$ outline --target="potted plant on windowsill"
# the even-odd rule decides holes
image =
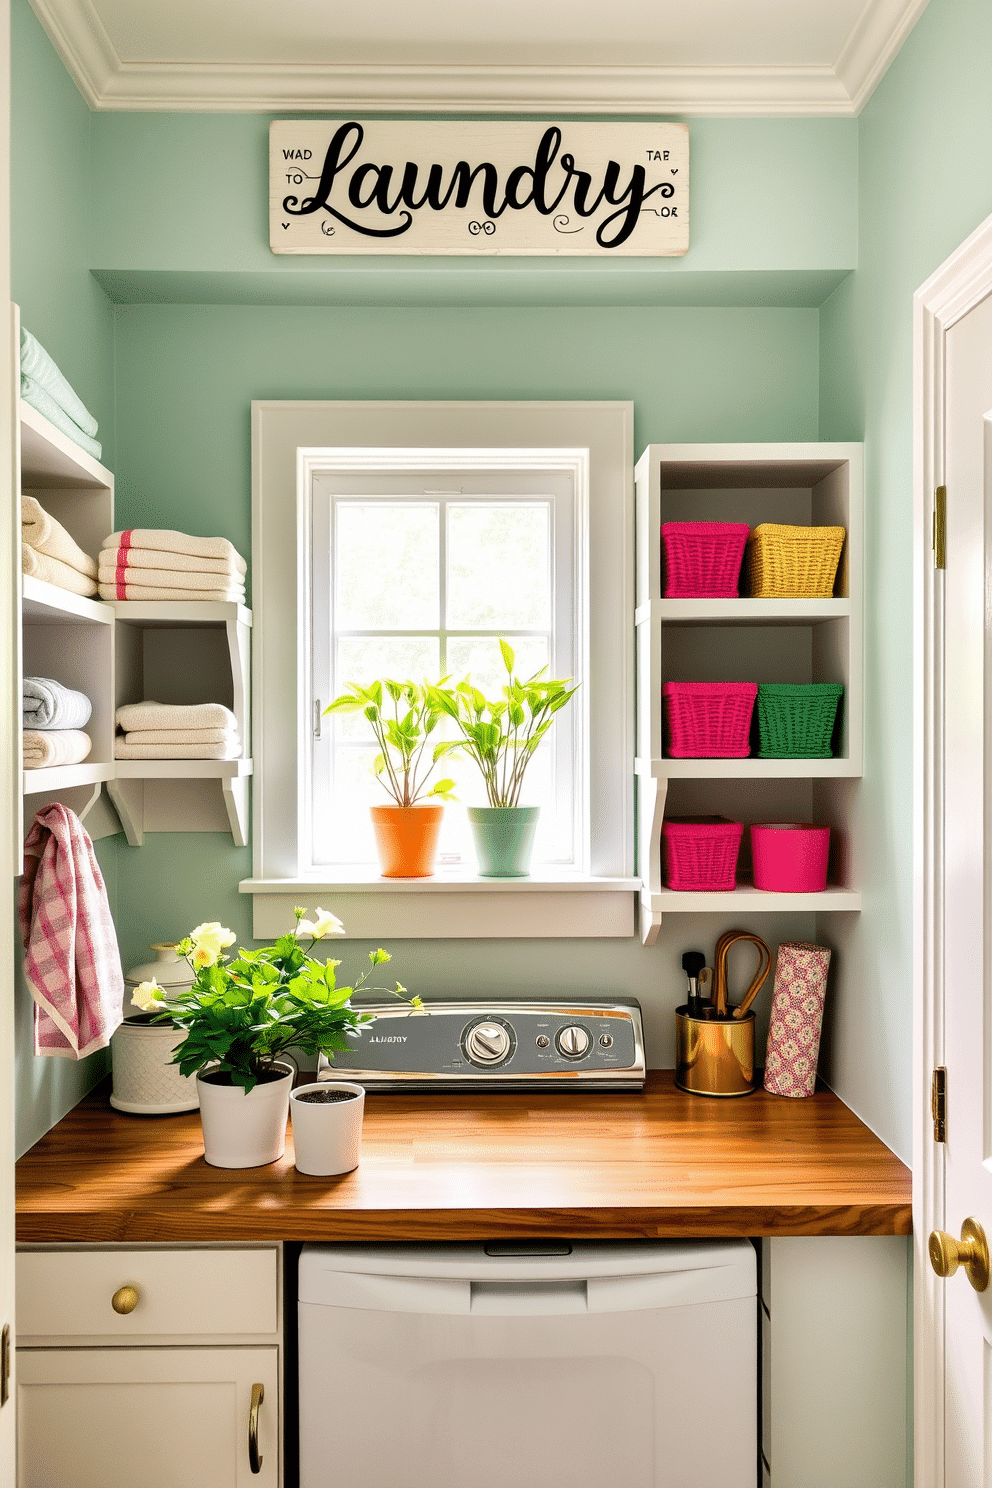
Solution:
[[[452,689],[441,684],[428,690],[429,701],[439,713],[445,713],[454,720],[462,737],[455,745],[475,761],[484,779],[489,805],[466,808],[476,847],[480,877],[528,877],[530,860],[540,807],[519,805],[526,769],[559,712],[579,689],[570,680],[543,680],[543,669],[523,682],[514,675],[515,654],[503,638],[498,641],[508,678],[499,698],[489,699],[467,678]]]
[[[373,1018],[350,1006],[350,995],[364,986],[375,968],[392,958],[381,948],[369,953],[370,967],[350,986],[336,986],[337,960],[319,961],[310,954],[318,940],[345,931],[336,916],[318,909],[312,922],[297,908],[295,929],[259,951],[240,948],[232,960],[222,953],[236,941],[233,933],[215,921],[202,924],[176,946],[196,974],[192,986],[166,998],[155,978],[140,984],[131,997],[133,1005],[186,1033],[172,1055],[183,1076],[196,1075],[206,1163],[216,1167],[245,1168],[272,1163],[284,1152],[290,1090],[296,1070],[285,1056],[291,1047],[315,1057],[348,1047],[348,1037]],[[405,989],[397,983],[392,995],[405,997]],[[420,1007],[420,998],[413,998],[410,1005]]]
[[[427,790],[427,782],[442,757],[458,745],[450,742],[437,742],[428,750],[429,740],[442,718],[433,699],[434,688],[408,681],[384,679],[362,686],[350,682],[348,690],[324,708],[324,714],[361,713],[371,727],[380,749],[372,769],[395,803],[370,808],[383,877],[415,878],[432,876],[443,811],[440,801],[452,800],[453,780],[439,779]]]

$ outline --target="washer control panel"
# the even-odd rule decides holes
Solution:
[[[347,1050],[336,1053],[332,1064],[321,1058],[317,1077],[349,1076],[371,1088],[427,1088],[494,1085],[522,1088],[550,1085],[640,1089],[644,1082],[645,1066],[640,1008],[635,1002],[595,1002],[576,999],[562,1002],[481,1004],[426,1002],[422,1011],[394,1004],[368,1005],[360,1009],[374,1016]]]

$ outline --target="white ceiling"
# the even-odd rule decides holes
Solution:
[[[256,110],[309,109],[530,112],[544,110],[620,113],[853,115],[858,112],[927,4],[927,0],[609,0],[352,0],[94,0],[30,0],[90,106],[100,109]]]

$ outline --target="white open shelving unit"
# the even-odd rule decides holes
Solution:
[[[863,499],[862,447],[858,444],[649,445],[636,466],[637,810],[642,942],[654,944],[664,913],[858,912],[861,892],[853,881],[852,818],[854,791],[862,772],[863,706]],[[668,681],[838,682],[845,684],[837,755],[829,759],[677,759],[664,757],[661,686]],[[729,521],[844,526],[847,536],[833,596],[827,599],[670,599],[662,597],[661,524],[665,521]],[[749,833],[742,840],[738,887],[733,892],[677,892],[663,887],[661,832],[665,815],[719,814],[744,821],[811,819],[832,825],[830,879],[825,893],[784,894],[759,891],[749,882]]]
[[[17,693],[24,675],[50,676],[88,695],[93,705],[90,756],[79,765],[24,770],[18,733],[18,767],[22,782],[20,838],[24,837],[24,817],[55,800],[65,801],[82,820],[93,809],[105,785],[131,845],[141,845],[145,831],[230,830],[239,847],[246,844],[248,828],[248,783],[252,773],[250,746],[250,643],[252,615],[243,605],[219,602],[107,602],[77,595],[22,573],[17,562],[21,617]],[[32,496],[65,527],[82,549],[96,558],[106,535],[114,530],[114,476],[29,405],[18,400],[17,489]],[[118,761],[113,757],[116,706],[146,697],[172,703],[221,702],[232,708],[240,725],[243,758],[225,761],[201,760]],[[19,346],[19,318],[14,312],[14,347]]]

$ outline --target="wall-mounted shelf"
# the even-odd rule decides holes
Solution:
[[[92,741],[91,755],[79,765],[27,771],[17,759],[22,782],[21,808],[38,809],[40,798],[65,799],[82,819],[95,803],[105,783],[132,846],[142,843],[145,831],[230,830],[239,846],[246,843],[250,757],[250,611],[240,604],[219,602],[111,602],[85,597],[19,573],[21,605],[17,683],[26,675],[50,676],[90,697],[94,709],[86,730]],[[114,529],[114,476],[25,402],[18,402],[20,491],[32,494],[90,556],[97,559],[105,537]],[[190,760],[117,761],[114,756],[115,707],[146,698],[167,702],[224,702],[239,722],[243,758],[228,761]],[[19,345],[19,316],[14,311],[14,356]]]
[[[849,882],[851,797],[862,772],[863,689],[862,592],[862,458],[859,444],[649,446],[636,467],[637,588],[636,592],[638,756],[636,764],[642,941],[654,944],[664,913],[677,913],[858,912],[861,892]],[[661,688],[668,681],[843,682],[845,690],[836,756],[826,759],[689,759],[665,757]],[[844,526],[847,538],[832,598],[663,598],[660,527],[663,521],[729,521]],[[725,815],[739,821],[812,819],[832,825],[834,884],[821,894],[778,894],[756,890],[749,881],[748,834],[744,832],[738,888],[730,893],[674,892],[663,885],[661,833],[665,816]]]

